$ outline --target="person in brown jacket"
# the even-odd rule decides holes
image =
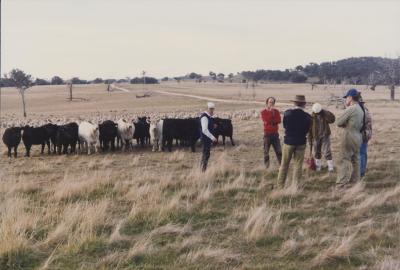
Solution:
[[[322,165],[321,157],[322,159],[322,152],[326,160],[327,160],[328,170],[331,173],[334,169],[331,148],[331,142],[330,138],[331,132],[329,125],[335,122],[335,118],[334,114],[327,110],[322,109],[321,104],[315,103],[312,107],[312,119],[311,126],[308,138],[310,143],[313,147],[315,160],[316,170],[320,172]]]

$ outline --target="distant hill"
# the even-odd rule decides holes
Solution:
[[[400,72],[400,59],[394,59],[378,57],[354,57],[331,62],[324,62],[320,64],[315,63],[311,63],[305,66],[298,65],[293,69],[287,69],[283,71],[279,70],[270,70],[242,71],[241,74],[245,79],[255,81],[266,81],[299,82],[309,82],[337,84],[343,83],[356,84],[367,84],[371,85],[378,84],[399,84]]]

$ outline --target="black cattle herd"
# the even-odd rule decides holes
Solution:
[[[62,125],[58,125],[50,123],[37,127],[28,126],[18,127],[10,127],[5,130],[2,138],[4,143],[8,149],[8,157],[12,156],[12,149],[14,152],[14,157],[17,157],[17,151],[22,138],[26,151],[25,156],[29,157],[33,145],[41,145],[41,154],[43,154],[47,145],[48,154],[66,154],[77,153],[77,145],[80,150],[79,130],[78,123],[72,122]],[[190,147],[192,152],[195,152],[196,143],[200,138],[201,131],[199,118],[174,119],[170,118],[163,119],[162,136],[162,151],[165,147],[171,152],[174,139],[175,145],[181,147]],[[121,139],[119,138],[117,125],[114,121],[106,120],[99,124],[99,143],[101,152],[114,151],[122,147]],[[150,125],[147,117],[139,117],[134,123],[135,129],[133,137],[139,146],[143,147],[150,144]],[[233,146],[233,126],[230,119],[215,118],[215,128],[213,132],[217,139],[222,135],[223,145],[225,145],[225,137],[229,137]]]

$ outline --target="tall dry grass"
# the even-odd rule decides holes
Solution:
[[[244,232],[248,241],[256,241],[267,236],[273,236],[278,234],[282,223],[281,218],[281,213],[273,210],[269,208],[265,204],[253,208],[249,213],[246,221],[243,228],[243,232]]]
[[[349,258],[351,254],[353,247],[357,244],[356,238],[358,231],[354,232],[354,233],[344,236],[340,238],[333,238],[330,245],[327,248],[323,250],[313,259],[312,264],[315,266],[319,266],[325,264],[331,260],[339,259],[344,258]]]
[[[93,238],[101,233],[103,228],[109,221],[107,211],[110,206],[110,202],[107,198],[97,203],[81,202],[74,203],[66,207],[64,211],[60,214],[56,227],[48,235],[45,241],[47,243],[66,243],[67,245],[78,244]]]
[[[24,249],[33,244],[33,236],[38,227],[39,217],[33,213],[28,212],[29,204],[29,199],[18,196],[13,196],[5,199],[0,205],[0,256],[11,251]]]
[[[111,169],[103,171],[89,171],[83,172],[79,175],[73,174],[68,171],[65,172],[62,181],[58,182],[55,187],[50,187],[50,192],[54,190],[53,197],[55,201],[70,199],[76,197],[81,197],[88,196],[92,192],[112,183],[111,178],[112,171]]]

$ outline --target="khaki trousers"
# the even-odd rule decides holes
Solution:
[[[306,147],[306,145],[295,146],[291,145],[283,144],[283,154],[281,164],[279,171],[277,183],[278,188],[283,188],[285,185],[291,159],[293,158],[293,172],[292,181],[300,181],[302,174],[302,168],[304,159],[304,155]]]
[[[356,182],[360,180],[360,156],[361,136],[352,136],[352,134],[345,134],[342,139],[339,152],[339,156],[337,170],[338,168],[337,184],[342,185],[352,182]]]

